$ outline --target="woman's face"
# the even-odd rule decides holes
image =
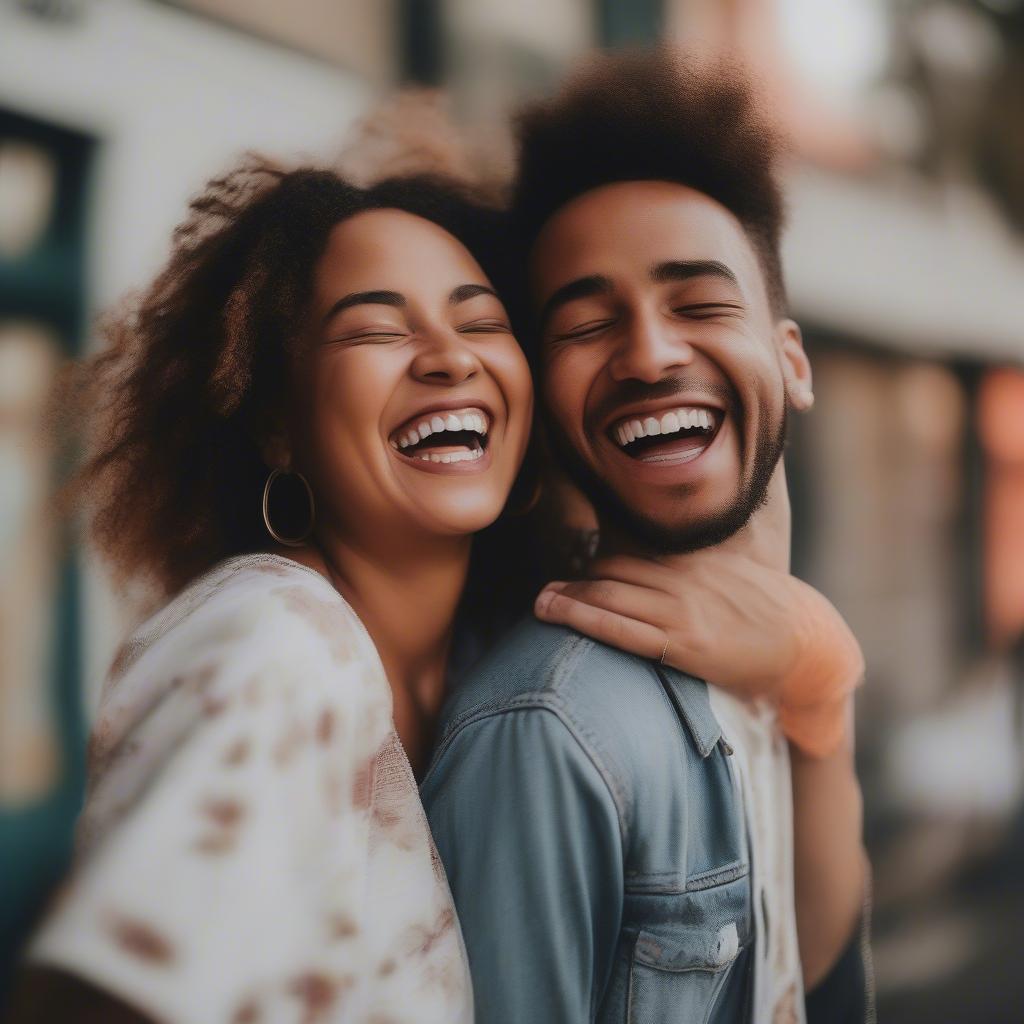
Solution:
[[[430,221],[402,211],[383,209],[363,212],[335,226],[316,270],[313,302],[304,344],[290,383],[288,421],[293,467],[305,473],[317,496],[319,525],[378,542],[389,537],[399,542],[420,534],[454,536],[476,532],[498,518],[524,456],[533,409],[529,366],[511,332],[507,313],[475,259],[458,240]]]

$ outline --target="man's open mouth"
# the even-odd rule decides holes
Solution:
[[[489,415],[479,408],[471,407],[464,409],[422,414],[408,421],[390,435],[389,443],[401,456],[436,463],[474,462],[482,457],[487,448],[490,425]]]
[[[608,430],[609,437],[625,454],[637,460],[650,463],[664,462],[685,463],[698,458],[713,442],[724,421],[724,414],[719,410],[701,406],[683,406],[655,414],[625,417],[614,422]]]

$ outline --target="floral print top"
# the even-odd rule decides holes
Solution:
[[[318,1022],[457,1024],[473,1019],[466,955],[451,896],[428,829],[412,772],[392,722],[390,689],[371,639],[350,607],[321,575],[277,555],[247,555],[225,561],[190,586],[140,629],[119,653],[106,683],[90,748],[89,792],[79,824],[73,872],[29,950],[29,958],[81,976],[160,1021],[196,1024],[312,1024]]]

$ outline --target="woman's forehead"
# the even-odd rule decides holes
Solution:
[[[328,273],[358,272],[361,267],[388,265],[401,270],[412,269],[426,273],[439,264],[461,268],[477,268],[476,261],[466,247],[446,229],[428,219],[399,209],[383,208],[363,211],[341,222],[332,229],[320,263],[321,269]]]

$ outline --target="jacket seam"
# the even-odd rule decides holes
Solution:
[[[682,895],[689,893],[702,891],[730,883],[746,876],[749,872],[749,865],[742,861],[734,861],[729,864],[709,870],[687,878],[679,872],[636,873],[626,876],[625,889],[627,893],[638,895]]]
[[[548,712],[557,718],[597,772],[615,807],[624,859],[628,848],[627,839],[627,829],[623,805],[626,801],[612,774],[603,763],[599,754],[580,726],[553,697],[543,693],[525,694],[505,702],[498,708],[480,708],[460,719],[438,749],[432,764],[421,785],[425,786],[442,758],[459,734],[472,725],[490,718],[495,718],[521,711],[533,709]]]
[[[559,644],[558,648],[548,656],[545,674],[540,685],[523,694],[498,702],[480,701],[454,717],[447,725],[442,734],[427,774],[428,775],[439,755],[465,724],[476,719],[482,714],[499,711],[510,703],[523,698],[539,699],[544,697],[545,687],[549,684],[555,686],[564,672],[562,666],[566,660],[571,660],[573,667],[579,656],[580,641],[588,639],[578,634],[569,634]]]

